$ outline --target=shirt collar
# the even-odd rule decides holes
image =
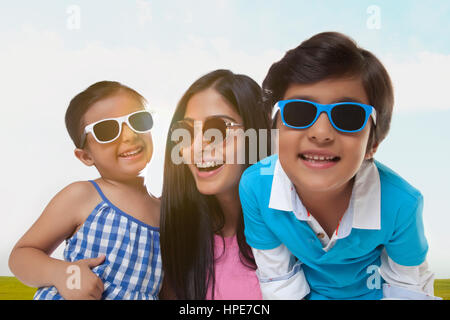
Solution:
[[[349,206],[341,221],[341,229],[343,233],[349,233],[352,228],[362,229],[379,230],[381,225],[380,221],[381,215],[381,187],[379,173],[375,163],[371,161],[364,161],[356,175]],[[293,184],[284,171],[278,158],[275,165],[269,204],[269,208],[284,211],[289,211],[293,212],[297,219],[305,221],[309,220],[309,216],[306,209],[297,194]]]

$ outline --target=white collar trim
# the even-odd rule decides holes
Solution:
[[[339,232],[339,238],[343,238],[349,234],[352,228],[362,229],[377,230],[381,229],[381,184],[378,170],[374,162],[368,161],[364,161],[361,166],[356,175],[349,206],[341,221]],[[298,220],[307,221],[311,219],[297,194],[293,184],[284,171],[278,158],[275,165],[269,204],[269,208],[284,211],[292,211]]]

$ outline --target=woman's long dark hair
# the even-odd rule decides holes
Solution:
[[[215,275],[214,268],[214,234],[219,232],[223,228],[225,217],[215,196],[201,194],[197,189],[196,184],[188,166],[184,164],[176,165],[171,159],[171,152],[176,143],[171,140],[171,132],[169,128],[166,144],[161,213],[161,245],[162,259],[165,277],[165,282],[178,299],[205,299],[209,286],[212,286],[212,294],[214,298]],[[216,70],[203,76],[192,84],[182,97],[178,104],[170,125],[184,118],[187,104],[191,97],[197,93],[212,87],[227,101],[232,105],[242,118],[245,130],[250,128],[257,129],[267,129],[268,135],[270,126],[269,115],[270,110],[265,110],[263,106],[260,86],[248,76],[235,74],[228,70]],[[245,240],[243,218],[241,213],[239,220],[236,234],[240,252],[240,259],[242,263],[250,268],[257,269],[250,248]],[[250,151],[246,140],[246,160]],[[268,145],[266,150],[270,151],[270,138],[267,138]],[[245,167],[250,166],[247,161]]]

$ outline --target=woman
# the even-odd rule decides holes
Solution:
[[[193,83],[180,100],[171,123],[166,145],[161,215],[161,242],[162,258],[165,275],[165,295],[179,299],[262,299],[255,271],[256,267],[250,248],[245,241],[242,211],[239,200],[238,187],[241,173],[252,163],[259,160],[259,145],[260,134],[267,133],[269,128],[269,111],[263,108],[260,86],[248,76],[234,74],[227,70],[216,70],[202,77]],[[178,129],[191,133],[179,151],[184,163],[176,164],[173,151],[179,142],[173,134]],[[257,134],[255,139],[239,139],[234,136],[249,129],[254,129]],[[223,140],[216,136],[211,139],[207,138],[209,128],[223,134]],[[245,161],[238,161],[240,151],[245,151]],[[266,144],[262,143],[269,150],[270,138]],[[199,135],[197,127],[201,128]]]

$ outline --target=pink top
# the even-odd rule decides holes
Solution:
[[[216,259],[215,266],[215,300],[261,300],[262,298],[261,292],[258,279],[254,270],[241,263],[239,256],[239,248],[236,236],[230,237],[225,237],[223,242],[221,237],[217,235],[214,236],[215,246],[215,255]],[[211,300],[211,287],[209,287],[206,299]],[[223,251],[223,245],[225,242],[225,251]]]

